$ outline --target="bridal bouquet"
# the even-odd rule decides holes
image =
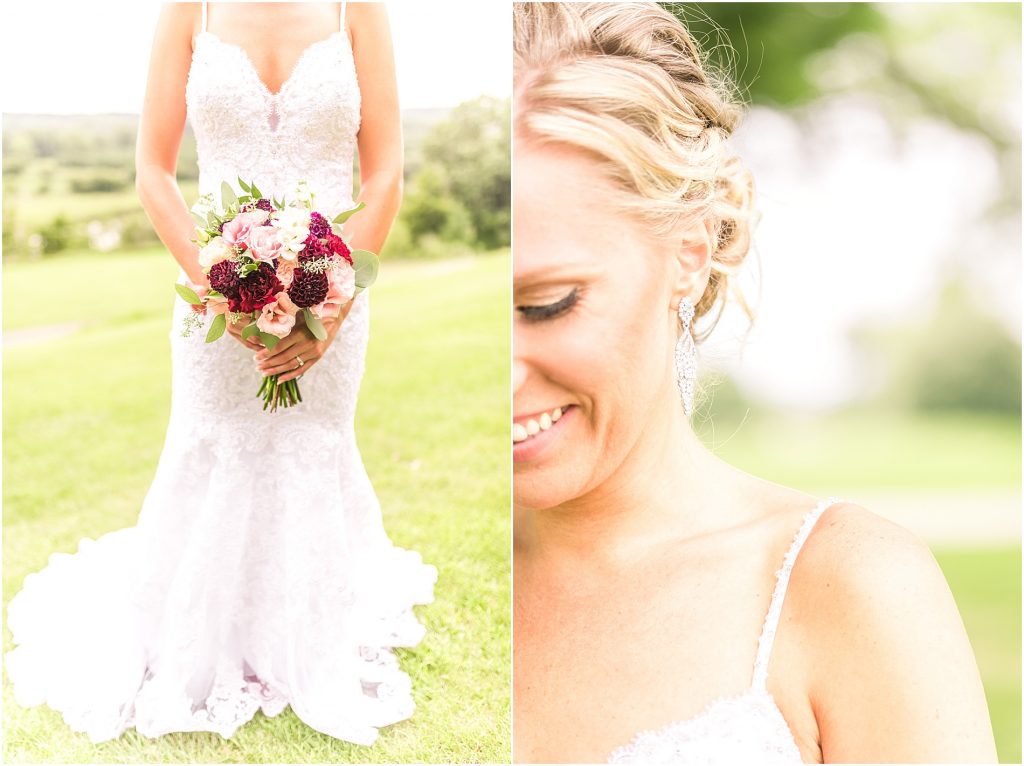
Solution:
[[[323,341],[328,336],[321,320],[324,316],[338,317],[343,306],[375,280],[378,266],[377,255],[365,250],[351,250],[341,236],[341,226],[350,216],[364,207],[363,203],[330,219],[313,209],[313,195],[304,181],[299,183],[294,202],[264,198],[255,184],[237,179],[243,194],[239,197],[227,182],[222,183],[221,208],[216,207],[212,194],[203,194],[190,211],[197,224],[195,241],[200,247],[199,260],[211,287],[175,283],[178,295],[192,306],[194,312],[186,317],[182,335],[188,336],[204,323],[200,317],[210,311],[215,315],[206,335],[206,342],[213,342],[223,335],[229,318],[232,323],[246,322],[241,338],[257,337],[269,350],[294,329],[300,311],[307,327],[316,338]],[[264,410],[290,406],[302,401],[297,378],[278,384],[278,374],[264,377],[257,395],[264,398]]]

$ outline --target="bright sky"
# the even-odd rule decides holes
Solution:
[[[0,59],[4,73],[0,101],[3,112],[56,113],[138,113],[143,98],[151,42],[161,3],[150,0],[102,0],[73,3],[22,0],[3,3],[3,20],[0,26]],[[507,2],[460,0],[398,0],[387,3],[396,53],[400,99],[403,108],[448,107],[482,94],[506,96],[511,92],[511,7]]]

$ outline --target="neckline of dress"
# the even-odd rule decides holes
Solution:
[[[636,747],[641,740],[649,736],[663,736],[674,730],[690,726],[710,716],[717,707],[729,702],[736,702],[748,698],[760,698],[771,706],[780,718],[795,748],[799,751],[795,738],[789,725],[766,685],[766,678],[758,673],[765,642],[774,637],[774,630],[769,637],[769,625],[774,607],[781,604],[779,586],[784,571],[793,564],[800,547],[799,541],[808,534],[813,525],[824,511],[840,501],[837,497],[829,497],[819,501],[814,507],[805,513],[784,557],[782,566],[776,573],[770,604],[758,639],[751,684],[738,694],[720,696],[710,701],[695,716],[670,722],[657,729],[645,729],[635,734],[629,742],[614,749],[607,759],[610,763],[621,755]]]
[[[328,37],[315,41],[304,48],[277,92],[272,92],[260,76],[258,71],[251,57],[243,46],[223,40],[216,33],[203,29],[197,36],[197,41],[205,36],[212,38],[220,44],[238,51],[246,62],[247,68],[260,87],[264,95],[273,100],[278,99],[292,83],[304,60],[313,49],[330,42],[342,35],[347,39],[347,35],[344,29],[335,30]]]
[[[656,729],[645,729],[638,732],[625,744],[615,748],[606,759],[609,764],[635,748],[647,737],[662,737],[676,730],[690,727],[713,715],[716,709],[727,703],[739,702],[749,698],[766,702],[777,714],[794,748],[799,751],[794,735],[770,691],[757,686],[750,686],[738,694],[720,696],[710,701],[697,713],[691,717],[670,722]]]

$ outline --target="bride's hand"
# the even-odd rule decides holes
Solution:
[[[249,324],[251,324],[251,320],[247,318],[240,322],[234,324],[230,320],[230,314],[226,314],[227,319],[226,330],[248,349],[253,350],[259,350],[264,348],[263,344],[259,341],[257,336],[251,336],[244,340],[241,337],[242,330]]]
[[[265,376],[280,374],[278,380],[279,384],[303,374],[324,355],[337,334],[343,322],[353,305],[353,301],[349,301],[342,308],[338,317],[323,317],[322,321],[328,337],[323,341],[317,340],[299,315],[295,326],[290,333],[277,343],[273,351],[263,348],[255,355],[258,370]],[[301,359],[302,365],[298,363],[297,359]]]

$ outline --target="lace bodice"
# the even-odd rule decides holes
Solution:
[[[306,47],[278,92],[273,94],[263,82],[247,52],[241,46],[224,41],[207,29],[207,2],[202,5],[202,30],[196,37],[185,93],[188,117],[196,138],[200,193],[211,192],[219,201],[221,180],[228,180],[237,190],[236,177],[254,181],[264,195],[293,197],[297,181],[305,179],[316,192],[316,209],[331,216],[352,206],[351,192],[355,137],[359,129],[361,99],[350,42],[344,24],[344,2],[338,30]]]
[[[768,664],[791,572],[800,549],[823,512],[839,501],[834,497],[820,503],[806,514],[776,576],[776,583],[759,640],[750,687],[741,694],[714,700],[694,717],[669,724],[661,729],[642,731],[629,743],[616,749],[609,758],[609,763],[664,764],[798,764],[803,762],[792,732],[766,685]]]

